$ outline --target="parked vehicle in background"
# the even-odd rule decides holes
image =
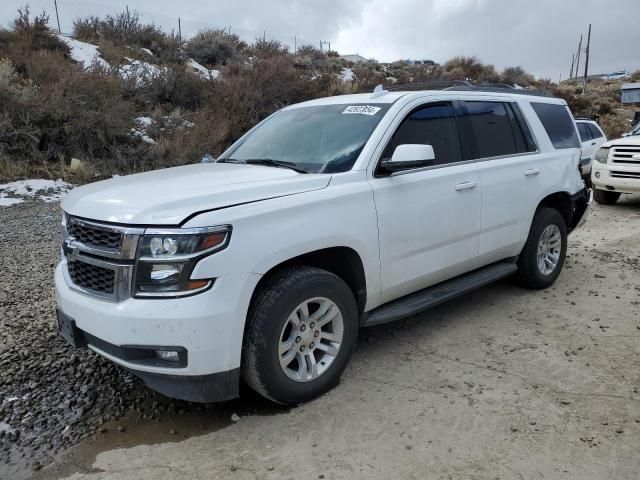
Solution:
[[[591,186],[591,173],[593,158],[600,146],[607,141],[606,136],[596,121],[589,118],[576,118],[575,120],[577,125],[581,144],[581,157],[580,162],[582,175],[587,186]]]
[[[250,130],[213,163],[204,163],[111,179],[75,189],[63,199],[62,258],[54,273],[61,335],[76,347],[87,347],[137,374],[152,388],[173,397],[208,403],[237,397],[240,378],[262,395],[281,404],[298,404],[324,393],[337,383],[355,347],[359,327],[384,323],[403,318],[514,273],[526,288],[549,288],[563,269],[568,233],[582,223],[591,200],[579,173],[580,141],[566,101],[525,92],[462,87],[444,91],[384,92],[322,98],[284,108]]]
[[[598,203],[609,205],[616,203],[623,193],[633,194],[640,193],[640,136],[637,132],[631,135],[604,143],[595,154],[591,178],[594,190],[594,198]]]
[[[640,122],[636,123],[633,128],[628,132],[623,134],[622,137],[633,136],[639,136],[640,134]]]

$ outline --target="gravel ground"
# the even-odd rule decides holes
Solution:
[[[640,197],[624,197],[618,206],[594,206],[589,224],[571,237],[568,262],[554,289],[540,292],[523,291],[508,279],[404,322],[364,330],[354,360],[339,387],[320,399],[293,410],[279,409],[249,394],[243,399],[222,405],[202,406],[168,400],[146,389],[127,373],[90,353],[72,350],[56,335],[52,278],[58,255],[59,206],[34,200],[0,210],[0,245],[4,254],[0,278],[0,478],[26,478],[49,462],[54,464],[35,475],[43,479],[77,473],[104,478],[152,478],[160,471],[163,478],[191,478],[215,473],[220,478],[424,478],[427,471],[431,478],[637,478],[640,467],[640,344]],[[299,448],[297,470],[291,466],[291,452]]]

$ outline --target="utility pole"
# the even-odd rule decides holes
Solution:
[[[61,30],[60,26],[59,15],[58,11],[57,0],[54,0],[54,3],[56,14],[57,23],[59,34],[61,34]]]
[[[582,45],[582,36],[581,34],[578,47],[576,64],[575,73],[575,77],[578,77],[579,73],[580,58]]]
[[[589,24],[588,35],[586,50],[584,75],[583,86],[583,95],[586,91],[588,73],[590,46],[591,24]]]
[[[178,32],[179,44],[182,45],[181,28],[181,19],[182,18],[178,17]]]
[[[298,37],[294,36],[294,55],[297,55],[297,38]]]
[[[572,54],[572,59],[570,72],[569,79],[573,78],[574,67],[575,63],[575,54],[576,53]]]

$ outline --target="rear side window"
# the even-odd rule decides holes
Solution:
[[[577,123],[580,139],[583,142],[590,140],[593,138],[591,131],[589,129],[587,124],[583,123]]]
[[[460,138],[456,119],[452,105],[447,103],[429,105],[416,109],[405,118],[392,137],[383,154],[383,159],[391,158],[396,147],[403,144],[423,144],[432,146],[436,157],[435,161],[436,165],[459,162],[463,159]]]
[[[517,111],[510,105],[500,102],[467,101],[465,104],[470,126],[475,142],[474,158],[484,158],[509,155],[536,150],[526,125],[521,125],[516,115]]]
[[[586,125],[591,133],[591,135],[593,139],[600,138],[604,136],[602,131],[599,128],[592,124],[586,124]]]
[[[532,102],[531,105],[538,116],[546,131],[555,149],[576,148],[580,148],[580,140],[578,137],[573,119],[570,115],[568,108],[564,105]]]

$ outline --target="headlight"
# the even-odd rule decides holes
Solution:
[[[599,162],[600,163],[607,163],[609,151],[609,147],[604,147],[599,149],[598,149],[594,157],[595,161]]]
[[[204,279],[192,280],[190,277],[195,265],[201,259],[228,246],[231,230],[231,226],[217,226],[219,227],[184,229],[147,229],[141,239],[138,251],[135,276],[134,295],[138,297],[167,296],[179,296],[193,294],[208,288],[212,283],[212,279]]]

